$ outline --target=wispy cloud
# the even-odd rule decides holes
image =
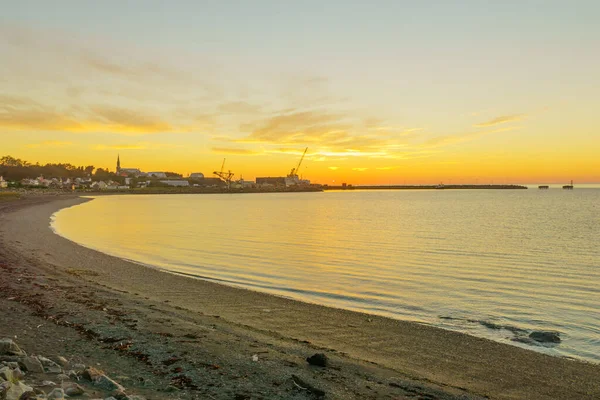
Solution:
[[[339,169],[339,167],[337,166],[330,166],[327,168],[334,171]]]
[[[109,145],[101,144],[93,146],[93,150],[143,150],[156,149],[175,148],[180,146],[169,143],[159,143],[142,142],[138,143],[111,144]]]
[[[188,132],[193,128],[184,126],[175,126],[149,113],[139,110],[100,105],[60,108],[49,106],[24,97],[4,95],[0,95],[0,128],[7,130],[24,130],[59,131],[79,133],[90,132],[101,132],[131,135],[162,133]]]
[[[514,115],[501,116],[488,121],[473,125],[480,128],[485,127],[489,127],[507,123],[521,121],[528,116],[524,114],[518,114]]]
[[[114,145],[97,145],[93,148],[96,150],[145,150],[149,148],[150,147],[146,144],[118,144]]]
[[[351,169],[354,171],[356,171],[363,172],[369,169],[370,168],[362,167],[355,167]]]
[[[221,154],[247,155],[253,155],[262,154],[262,152],[257,151],[248,149],[236,148],[213,147],[212,150],[214,153]]]
[[[25,146],[29,148],[52,147],[65,147],[73,145],[73,143],[68,141],[59,141],[47,140],[49,141],[45,141],[38,143],[32,143]]]
[[[231,114],[250,114],[257,113],[261,112],[262,107],[258,105],[253,104],[243,101],[235,101],[231,102],[223,103],[218,106],[218,112],[222,113]]]
[[[495,133],[512,131],[520,129],[520,127],[506,127],[493,130],[481,131],[477,131],[457,134],[434,137],[434,138],[428,140],[421,145],[424,147],[439,147],[448,145],[467,141],[475,139],[479,137]]]

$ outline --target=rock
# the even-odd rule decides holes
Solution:
[[[41,362],[35,357],[29,356],[30,357],[25,357],[21,360],[21,364],[24,368],[27,371],[31,373],[43,373],[44,369]]]
[[[63,381],[70,380],[70,376],[69,376],[65,374],[58,374],[56,377],[57,380]]]
[[[88,380],[93,381],[103,375],[103,373],[95,368],[91,367],[87,368],[84,368],[83,372],[81,374],[84,378]],[[74,366],[77,367],[78,365]]]
[[[125,390],[122,386],[105,375],[100,371],[92,367],[88,367],[83,373],[83,377],[91,381],[94,385],[107,391],[123,391]]]
[[[47,398],[50,399],[64,399],[65,397],[65,393],[63,389],[61,388],[55,388],[49,393]]]
[[[559,343],[561,342],[560,335],[558,332],[546,331],[535,331],[530,333],[529,337],[534,340],[541,343]]]
[[[312,365],[323,367],[327,367],[328,361],[327,356],[322,353],[318,353],[306,359],[309,364]]]
[[[298,376],[296,375],[292,375],[292,379],[296,387],[310,392],[314,397],[319,398],[324,398],[326,394],[324,391],[314,386],[310,383],[304,380]]]
[[[6,400],[18,400],[24,393],[29,392],[33,392],[33,388],[26,385],[21,382],[9,382],[10,386],[6,392],[5,397],[6,395]]]
[[[5,339],[0,339],[0,355],[19,356],[24,356],[27,354],[22,350],[18,347],[18,346],[13,340],[8,338],[3,338]]]
[[[124,390],[116,390],[111,393],[111,396],[117,399],[118,400],[125,400],[127,399],[127,395]]]
[[[23,393],[19,398],[19,400],[36,400],[40,399],[40,398],[36,392],[32,391],[30,391]],[[44,393],[44,397],[45,399],[45,395]]]
[[[146,398],[142,396],[136,395],[131,395],[126,398],[128,400],[146,400]]]
[[[72,367],[72,368],[76,373],[81,374],[86,370],[86,366],[83,364],[74,364]]]
[[[15,369],[19,368],[19,363],[17,362],[3,362],[3,364],[14,370]]]
[[[0,380],[0,399],[4,399],[6,398],[6,394],[8,390],[12,385],[12,383],[7,381],[4,381],[1,377]]]
[[[50,373],[59,374],[63,372],[61,367],[58,364],[51,360],[47,358],[41,356],[37,356],[38,360],[40,361],[43,366],[45,370],[45,372]]]
[[[78,396],[82,395],[85,391],[81,386],[75,383],[70,383],[64,386],[64,388],[65,394],[69,396]]]
[[[56,383],[51,381],[46,380],[42,382],[40,386],[45,387],[53,387],[57,385]]]
[[[70,363],[69,362],[65,357],[59,356],[57,357],[56,358],[56,362],[61,366],[64,368],[68,368]]]
[[[13,382],[15,379],[13,375],[13,370],[11,369],[7,366],[0,368],[0,378],[1,378],[5,381]]]
[[[105,375],[103,375],[94,381],[94,385],[105,390],[110,391],[125,391],[125,389],[119,384]]]
[[[18,380],[22,380],[24,376],[24,374],[21,369],[17,367],[17,368],[12,370],[13,374],[13,379]]]

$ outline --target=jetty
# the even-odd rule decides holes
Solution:
[[[572,179],[570,185],[564,185],[562,188],[565,190],[573,190],[574,188]]]
[[[539,188],[538,189],[544,190],[549,189],[549,186],[547,185],[541,185],[537,187]]]
[[[494,184],[486,185],[444,185],[440,184],[436,185],[363,185],[357,186],[345,184],[340,185],[323,185],[323,190],[442,190],[465,189],[481,189],[506,190],[519,189],[517,190],[527,189],[527,186],[517,185],[492,185]]]

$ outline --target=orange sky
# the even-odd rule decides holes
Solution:
[[[272,14],[274,7],[231,10],[216,4],[200,11],[194,3],[152,13],[152,4],[138,16],[139,11],[125,7],[116,15],[110,3],[73,5],[59,12],[43,2],[33,9],[24,2],[6,8],[0,17],[0,154],[41,162],[66,162],[114,169],[118,153],[124,166],[150,171],[201,172],[208,176],[227,158],[227,167],[243,178],[287,175],[306,146],[309,150],[299,174],[318,183],[469,183],[600,182],[600,127],[598,121],[600,76],[599,29],[591,11],[574,13],[566,3],[541,9],[527,5],[440,5],[442,18],[424,6],[407,7],[403,1],[389,4],[387,10],[289,5]],[[401,24],[392,16],[405,15]]]

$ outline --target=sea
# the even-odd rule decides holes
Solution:
[[[297,193],[138,195],[99,196],[92,201],[56,212],[51,223],[56,233],[83,246],[138,263],[197,278],[308,302],[412,321],[461,332],[553,355],[600,363],[600,187],[538,190],[534,185],[528,190],[357,190]],[[559,333],[561,343],[543,344],[529,339],[530,332],[542,330]]]

